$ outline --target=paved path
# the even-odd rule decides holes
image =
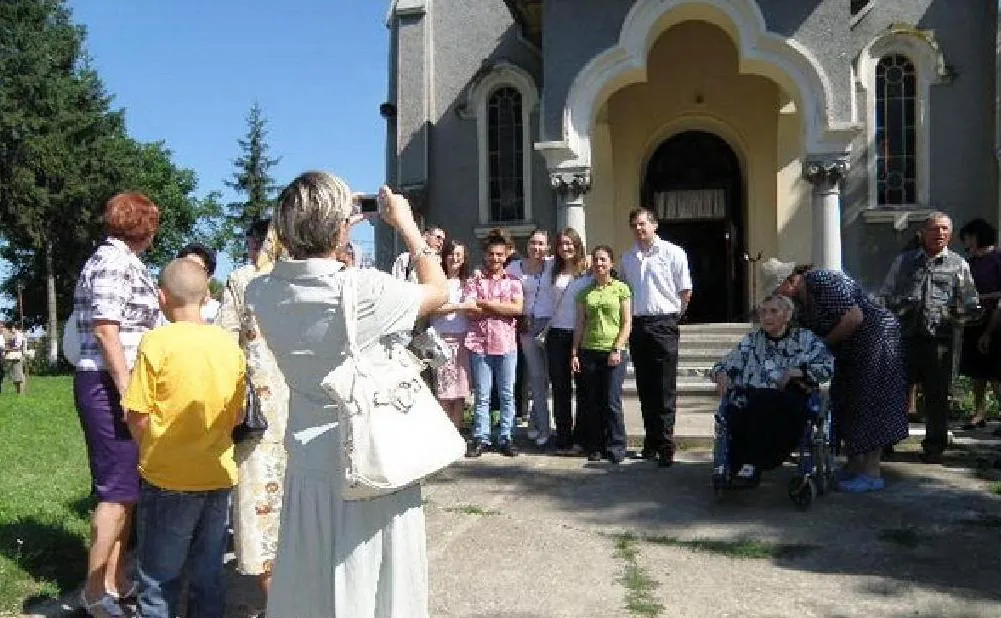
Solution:
[[[439,618],[504,618],[757,617],[914,617],[996,618],[1001,615],[1001,497],[990,494],[987,483],[965,468],[903,462],[887,464],[890,489],[867,496],[834,494],[821,497],[809,512],[798,512],[784,493],[791,472],[788,468],[771,473],[757,490],[735,493],[716,504],[708,489],[709,463],[706,451],[682,451],[674,468],[662,470],[647,462],[588,464],[581,459],[526,454],[513,460],[491,454],[475,461],[462,461],[428,482],[425,490],[432,585],[432,616]],[[231,573],[230,618],[248,617],[259,600],[251,581]]]

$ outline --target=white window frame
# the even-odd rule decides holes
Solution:
[[[906,28],[896,28],[876,38],[866,46],[858,57],[855,68],[857,85],[863,95],[867,146],[868,210],[911,211],[923,210],[930,207],[930,86],[943,82],[946,72],[942,53],[930,32]],[[916,204],[878,205],[877,160],[875,152],[876,126],[876,68],[881,59],[898,54],[907,58],[914,64],[916,75],[915,102],[916,174]]]
[[[533,215],[533,159],[534,149],[532,135],[532,117],[539,103],[538,89],[532,77],[524,69],[508,63],[499,63],[474,84],[470,93],[470,98],[477,122],[479,221],[481,225],[495,224],[509,226],[514,223],[522,223],[532,221]],[[489,154],[488,149],[489,139],[488,132],[489,116],[487,108],[490,96],[497,90],[508,86],[518,91],[522,98],[523,181],[524,201],[523,219],[515,221],[491,221],[490,216],[489,191]]]

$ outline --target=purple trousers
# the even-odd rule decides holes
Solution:
[[[120,394],[109,373],[102,371],[76,371],[74,381],[74,398],[85,438],[94,491],[100,501],[123,504],[134,504],[138,501],[140,490],[140,480],[138,472],[138,446],[132,438],[125,421]]]

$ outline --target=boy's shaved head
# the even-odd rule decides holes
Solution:
[[[180,306],[201,305],[208,292],[208,279],[205,269],[196,261],[186,258],[173,259],[162,271],[159,284],[165,295]]]

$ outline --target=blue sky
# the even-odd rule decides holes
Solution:
[[[261,105],[268,122],[271,154],[282,157],[274,173],[280,185],[307,169],[327,169],[345,178],[357,191],[374,191],[384,178],[385,125],[377,110],[386,97],[387,32],[384,22],[389,0],[145,0],[70,0],[74,21],[87,27],[87,49],[116,106],[125,108],[130,135],[145,141],[164,140],[173,152],[175,164],[195,170],[199,180],[199,196],[214,190],[224,191],[224,202],[236,198],[222,183],[233,171],[231,160],[239,155],[237,141],[246,134],[245,114],[255,101]],[[371,228],[364,223],[354,236],[363,243],[371,243]],[[232,265],[222,263],[216,277],[225,277]]]

